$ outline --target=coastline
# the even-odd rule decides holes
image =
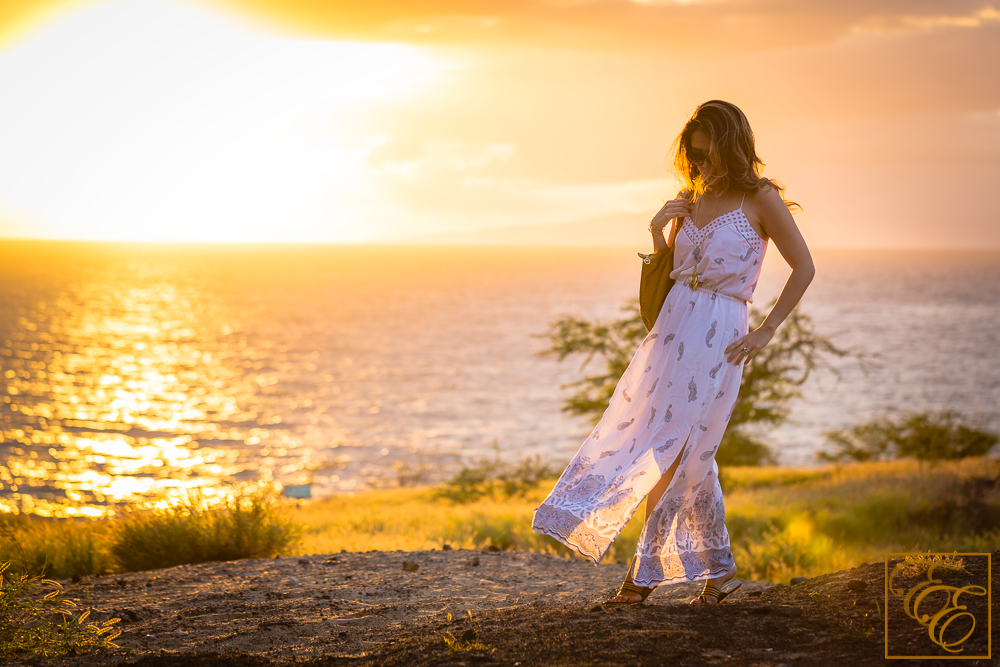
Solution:
[[[636,295],[636,253],[595,249],[584,251],[343,248],[239,248],[0,243],[0,283],[19,287],[6,293],[0,350],[8,376],[0,386],[0,435],[9,445],[0,468],[2,509],[67,517],[102,515],[119,502],[130,504],[169,493],[175,484],[223,489],[234,482],[314,483],[313,493],[358,491],[373,486],[444,481],[463,466],[491,456],[495,438],[511,462],[540,452],[555,465],[570,460],[592,428],[560,410],[567,394],[557,388],[581,378],[576,361],[538,357],[539,339],[557,317],[615,321],[623,299]],[[992,254],[943,252],[931,262],[921,253],[843,250],[816,257],[820,272],[799,308],[842,347],[858,346],[883,356],[877,374],[867,377],[854,362],[841,361],[842,382],[824,372],[802,387],[804,396],[791,402],[791,419],[765,436],[785,464],[814,467],[813,452],[823,445],[825,429],[849,428],[875,414],[949,407],[987,415],[990,429],[1000,429],[994,368],[1000,367],[1000,350],[990,339],[995,316],[984,304],[1000,301],[1000,265]],[[763,309],[784,283],[780,264],[766,268],[755,301]],[[182,394],[191,418],[164,420]],[[126,403],[118,413],[103,402],[115,392],[124,392]],[[153,272],[136,274],[126,268],[139,260]],[[475,314],[467,312],[469,289],[477,294]],[[85,290],[95,275],[117,277]],[[242,401],[214,405],[221,392]],[[93,321],[131,324],[94,329]],[[173,302],[174,293],[188,294],[194,301]],[[120,311],[140,295],[135,311]],[[970,323],[956,332],[953,322]]]

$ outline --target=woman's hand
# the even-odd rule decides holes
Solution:
[[[690,202],[682,197],[665,202],[663,206],[653,217],[650,222],[651,229],[655,232],[661,232],[670,222],[673,218],[686,216],[690,214]]]
[[[732,343],[726,348],[727,360],[731,363],[748,363],[773,337],[774,331],[768,327],[763,325]]]

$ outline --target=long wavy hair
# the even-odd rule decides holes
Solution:
[[[711,100],[700,104],[675,141],[674,169],[683,181],[688,197],[692,199],[699,197],[709,189],[726,192],[754,193],[769,186],[783,196],[785,187],[774,180],[763,176],[762,171],[765,164],[756,153],[754,134],[746,117],[740,109],[731,103],[719,100]],[[711,167],[707,180],[696,165],[689,159],[692,134],[699,129],[706,133],[710,140],[710,147],[707,157]],[[782,199],[790,210],[801,210],[801,205]]]

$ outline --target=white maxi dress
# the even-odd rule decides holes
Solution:
[[[726,361],[725,347],[748,332],[747,306],[758,281],[767,244],[752,228],[744,214],[742,207],[719,217],[699,230],[687,216],[676,237],[673,277],[675,281],[653,327],[635,353],[600,420],[533,517],[533,532],[550,535],[598,564],[646,495],[680,455],[677,470],[641,533],[632,572],[633,581],[641,587],[718,577],[732,569],[734,562],[724,518],[725,512],[715,455],[734,408],[744,366]],[[696,266],[700,284],[695,290],[687,283]]]

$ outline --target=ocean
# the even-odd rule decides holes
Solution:
[[[0,511],[57,516],[97,516],[112,513],[118,504],[159,499],[197,486],[210,496],[236,481],[309,486],[313,496],[444,480],[465,464],[496,455],[513,462],[537,454],[557,467],[565,464],[591,430],[587,421],[560,411],[583,360],[539,356],[550,323],[564,316],[611,321],[637,289],[641,248],[543,248],[191,245],[0,241]],[[758,434],[786,465],[813,465],[826,430],[852,426],[874,415],[953,408],[997,431],[1000,421],[1000,252],[814,250],[817,275],[799,307],[837,345],[864,351],[872,359],[866,370],[853,357],[832,361],[839,374],[818,370],[793,402],[789,423]],[[790,270],[770,247],[753,306],[762,307],[777,295]]]

